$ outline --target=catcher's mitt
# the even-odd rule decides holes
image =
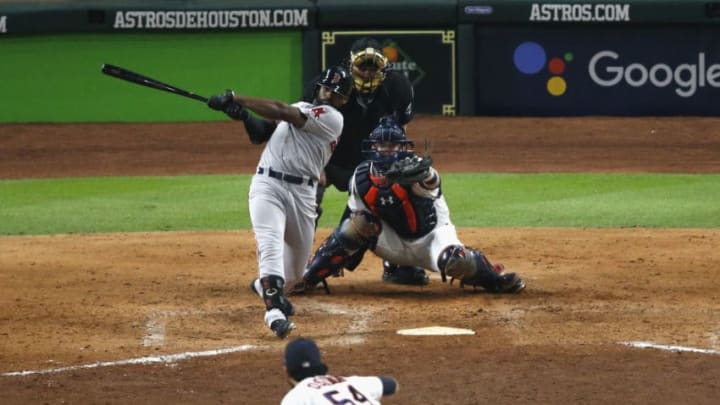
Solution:
[[[432,159],[429,157],[413,156],[415,157],[409,157],[393,162],[389,169],[384,173],[389,182],[396,183],[403,185],[411,185],[425,179],[429,174],[432,163]]]

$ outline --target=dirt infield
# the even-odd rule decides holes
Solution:
[[[330,281],[334,293],[295,298],[297,334],[317,339],[334,374],[393,374],[401,383],[400,393],[382,402],[388,404],[471,404],[490,403],[605,404],[612,403],[715,404],[720,396],[720,229],[653,229],[461,228],[460,238],[525,277],[529,288],[518,296],[494,296],[444,284],[435,275],[425,288],[392,286],[380,282],[380,262],[370,254],[356,271]],[[254,242],[250,232],[152,233],[0,237],[0,388],[3,403],[277,403],[287,389],[282,369],[281,352],[285,342],[273,338],[261,323],[263,307],[246,286],[257,272]],[[418,117],[411,125],[411,135],[420,144],[427,139],[437,166],[443,171],[562,172],[647,172],[720,173],[720,118],[595,118],[539,119]],[[260,151],[233,122],[198,124],[0,125],[0,179],[44,177],[252,172]],[[434,325],[467,328],[476,332],[471,336],[410,337],[398,335],[396,330]],[[330,230],[322,229],[316,239],[321,240]],[[640,348],[639,342],[649,342],[653,348]]]

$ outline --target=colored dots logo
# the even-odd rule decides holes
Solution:
[[[574,57],[572,53],[568,52],[561,56],[553,56],[549,58],[544,48],[539,44],[535,42],[523,42],[514,50],[513,60],[515,67],[521,72],[528,75],[539,74],[545,67],[551,76],[547,81],[546,86],[548,93],[554,96],[561,96],[567,91],[567,81],[561,76],[565,73],[568,63],[572,61]]]
[[[519,45],[514,52],[514,62],[517,69],[526,74],[536,74],[542,69],[546,61],[546,54],[544,49],[539,44],[532,42],[526,42]]]

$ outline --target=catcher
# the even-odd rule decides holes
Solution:
[[[363,152],[367,160],[357,167],[350,181],[349,198],[346,209],[349,214],[317,250],[309,261],[301,283],[295,286],[295,294],[314,288],[322,282],[328,292],[326,280],[329,276],[341,276],[344,268],[351,271],[357,267],[368,249],[383,259],[405,266],[417,266],[440,273],[444,283],[449,275],[452,281],[457,278],[461,286],[479,287],[491,293],[517,293],[524,289],[526,283],[514,273],[504,273],[504,265],[491,263],[482,252],[464,245],[459,239],[442,192],[440,176],[432,166],[432,159],[415,155],[413,142],[406,138],[403,128],[389,118],[383,118],[364,143]]]

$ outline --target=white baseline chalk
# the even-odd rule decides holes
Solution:
[[[667,345],[657,344],[652,342],[636,341],[631,341],[627,342],[619,342],[622,344],[628,346],[639,348],[649,348],[679,352],[689,352],[707,354],[720,355],[720,351],[716,350],[695,348],[691,347],[678,346],[674,345]]]
[[[48,374],[83,369],[89,369],[101,367],[140,364],[165,363],[172,363],[190,358],[215,356],[219,355],[247,351],[260,348],[260,346],[248,345],[243,345],[221,349],[196,352],[190,352],[168,355],[151,356],[117,361],[99,362],[90,364],[39,370],[29,370],[3,373],[1,376],[24,376],[38,374]]]

